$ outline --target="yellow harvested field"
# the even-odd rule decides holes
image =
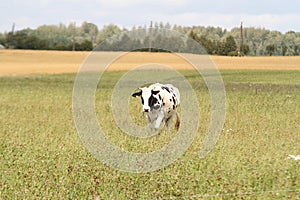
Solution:
[[[0,50],[0,76],[19,75],[42,74],[67,73],[76,73],[85,60],[90,54],[90,52],[53,51],[18,50]],[[252,69],[275,70],[300,70],[300,56],[288,57],[235,57],[209,56],[219,69]],[[109,70],[127,70],[139,66],[151,63],[156,63],[168,66],[178,70],[183,69],[191,69],[191,66],[181,57],[176,54],[165,53],[134,52],[125,54],[117,59],[110,65]],[[116,55],[120,55],[120,53],[110,52],[102,52],[100,58],[103,58],[103,64],[104,64]],[[101,59],[96,62],[102,63]]]
[[[83,61],[88,54],[87,52],[77,52],[55,51],[44,51],[22,50],[0,50],[0,75],[16,75],[39,74],[66,73],[76,72]]]
[[[213,56],[212,58],[213,60],[219,68],[220,69],[252,69],[273,70],[300,70],[300,56],[276,56],[272,57],[268,56],[264,57],[229,57],[217,56]]]

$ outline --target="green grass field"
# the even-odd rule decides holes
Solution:
[[[300,195],[300,162],[288,158],[289,154],[300,155],[300,71],[276,71],[226,70],[221,72],[225,83],[227,99],[226,118],[224,129],[214,150],[202,160],[198,157],[202,142],[209,123],[210,110],[209,95],[204,83],[194,71],[182,71],[195,89],[201,110],[200,126],[194,141],[186,153],[174,163],[167,167],[154,172],[136,174],[115,170],[103,164],[87,152],[81,143],[74,124],[72,113],[72,93],[75,74],[53,75],[39,75],[24,77],[0,77],[0,94],[0,159],[0,199],[155,199],[159,198],[166,199],[203,199],[297,199]],[[140,152],[151,151],[160,148],[177,133],[168,134],[164,132],[157,138],[143,139],[133,139],[120,132],[112,120],[109,109],[110,95],[114,84],[124,72],[110,72],[103,77],[107,83],[96,96],[96,107],[100,123],[104,123],[110,140],[126,150]],[[141,117],[141,113],[133,112],[140,101],[132,99],[131,115],[139,123],[143,124],[145,119]]]

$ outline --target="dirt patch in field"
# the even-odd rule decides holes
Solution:
[[[68,73],[76,73],[85,60],[90,54],[89,52],[54,51],[44,51],[22,50],[0,50],[0,76],[20,75],[41,74]],[[253,69],[276,70],[300,70],[300,56],[290,57],[233,57],[211,56],[209,58],[214,62],[218,69]],[[150,63],[168,66],[177,70],[184,69],[191,69],[192,67],[186,60],[176,54],[165,53],[133,52],[122,55],[109,66],[109,70],[127,70]],[[104,58],[113,57],[114,52],[105,52],[100,55]]]

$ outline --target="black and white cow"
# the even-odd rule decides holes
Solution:
[[[180,120],[179,115],[176,109],[180,103],[180,94],[178,89],[171,84],[164,84],[156,83],[146,87],[139,88],[139,91],[131,95],[134,97],[140,96],[142,101],[143,110],[146,114],[148,120],[149,126],[152,131],[157,131],[163,121],[166,125],[169,132],[171,128],[174,116],[176,115],[176,122],[175,126],[178,131],[180,124]]]

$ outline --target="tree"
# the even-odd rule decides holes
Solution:
[[[91,51],[93,50],[93,46],[92,42],[88,40],[85,40],[81,43],[76,43],[76,50],[81,51]]]
[[[0,45],[5,45],[6,41],[6,37],[5,34],[1,34],[0,32]]]
[[[270,56],[274,55],[276,48],[277,47],[273,44],[271,45],[266,46],[266,51],[269,56]]]
[[[281,47],[281,55],[284,56],[285,56],[288,49],[288,47],[284,44],[282,44]]]
[[[233,37],[233,36],[229,35],[231,36],[227,36],[224,42],[220,42],[218,45],[218,54],[221,55],[228,55],[226,56],[230,55],[232,56],[233,55],[237,55],[237,46],[235,41]]]
[[[82,35],[85,39],[85,40],[89,39],[90,41],[93,45],[93,47],[96,43],[97,36],[98,34],[98,27],[94,24],[93,23],[83,22],[82,27],[81,25],[80,31]]]
[[[242,53],[242,55],[248,55],[250,51],[249,45],[245,44],[244,43],[241,47]]]
[[[119,28],[117,25],[111,24],[104,26],[100,31],[94,23],[84,22],[80,25],[76,26],[72,23],[66,25],[61,23],[57,25],[45,25],[41,26],[36,29],[26,29],[12,33],[8,33],[0,34],[0,43],[7,48],[51,49],[68,50],[72,49],[73,40],[82,50],[82,45],[87,46],[83,49],[90,49],[89,44],[86,40],[90,41],[94,47],[97,42],[101,43],[101,49],[112,50],[120,48],[116,42],[122,40],[121,33],[125,33],[129,36],[131,45],[130,49],[136,49],[147,48],[149,45],[148,31],[147,26],[134,27],[128,32],[124,29]],[[229,31],[219,27],[209,27],[200,26],[186,27],[161,23],[154,22],[151,39],[152,44],[158,46],[162,46],[169,50],[174,51],[198,53],[203,54],[205,49],[208,54],[231,55],[236,55],[236,41],[240,40],[240,30],[237,26]],[[278,31],[272,31],[262,28],[257,28],[249,27],[243,29],[244,36],[243,45],[240,49],[244,55],[277,55],[288,56],[299,55],[300,51],[300,32],[289,31],[284,34]],[[177,35],[170,34],[165,28],[170,29],[188,37],[177,38]],[[124,37],[121,48],[128,49],[128,43],[127,45]],[[274,51],[272,45],[276,45]]]
[[[272,55],[281,55],[282,53],[281,48],[277,48],[277,47],[281,47],[282,43],[283,37],[281,33],[277,31],[270,31],[267,36],[267,39],[265,43],[266,48],[269,45],[274,45],[275,47],[274,52],[272,52]],[[269,52],[266,53],[269,54]]]
[[[298,56],[299,54],[299,46],[295,45],[294,48],[294,56]]]
[[[296,44],[295,43],[295,42],[297,38],[297,36],[295,32],[294,31],[290,31],[286,33],[283,38],[283,44],[287,46],[286,55],[290,56],[295,55],[295,49],[294,49]]]
[[[200,44],[201,44],[208,54],[214,54],[216,48],[214,42],[209,39],[203,35],[202,35],[197,39]]]
[[[99,43],[100,43],[113,36],[119,35],[122,31],[121,30],[118,26],[113,24],[109,24],[109,25],[103,27],[103,29],[99,32],[98,37],[97,39]]]
[[[41,49],[46,50],[44,49],[49,49],[49,44],[47,40],[43,40],[31,34],[30,31],[26,30],[22,30],[12,34],[14,33],[9,33],[7,36],[5,45],[10,48],[21,49]]]
[[[189,36],[186,42],[186,45],[185,52],[190,53],[196,53],[205,54],[206,53],[203,46],[200,44],[199,43],[199,39],[196,33],[195,33],[192,29],[188,35]]]
[[[49,44],[49,48],[51,49],[55,49],[55,47],[57,44],[61,44],[61,46],[70,46],[72,43],[72,35],[74,31],[74,24],[70,24],[67,26],[61,23],[62,24],[56,25],[45,25],[41,26],[34,30],[33,30],[31,34],[43,40],[47,40]]]
[[[72,50],[72,46],[70,45],[68,45],[68,46],[61,43],[57,43],[56,45],[55,43],[52,49],[55,50],[69,50],[67,51]]]

